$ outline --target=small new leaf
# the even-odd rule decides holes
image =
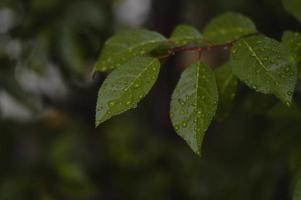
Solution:
[[[218,114],[222,117],[224,117],[224,115],[227,115],[231,108],[235,95],[237,87],[237,79],[232,72],[231,64],[227,63],[226,63],[215,70],[215,73],[217,84],[219,95],[219,99]]]
[[[138,103],[150,90],[154,84],[157,78],[159,71],[160,63],[157,59],[148,57],[134,57],[113,71],[107,78],[104,82],[99,90],[96,111],[96,126],[114,116],[136,107]]]
[[[194,43],[200,44],[202,42],[202,38],[203,38],[200,32],[195,28],[191,26],[183,24],[179,25],[178,25],[172,33],[170,39],[173,43],[175,45],[185,45],[189,44]]]
[[[148,53],[165,42],[166,42],[166,38],[159,34],[159,33],[142,29],[134,29],[122,31],[113,36],[109,39],[106,42],[98,60],[96,64],[96,71],[105,71],[113,69],[120,66],[130,58],[135,56],[144,55]]]
[[[218,95],[216,82],[214,72],[205,64],[201,62],[194,63],[184,71],[172,95],[170,116],[173,125],[176,131],[188,144],[194,152],[200,155],[201,153],[201,147],[205,132],[209,126],[214,116],[217,107]]]
[[[301,1],[299,0],[282,0],[284,6],[287,11],[297,19],[301,22]]]
[[[296,63],[286,47],[277,41],[273,39],[263,36],[253,36],[248,38],[242,39],[235,43],[231,52],[231,64],[233,73],[243,82],[256,91],[267,94],[272,94],[279,98],[285,105],[290,105],[295,86],[296,85],[297,75]]]
[[[204,32],[204,36],[205,42],[212,44],[222,44],[231,42],[240,38],[243,36],[249,35],[257,32],[256,27],[252,21],[250,19],[243,15],[236,13],[228,12],[226,13],[218,16],[209,22],[209,23],[205,28]]]

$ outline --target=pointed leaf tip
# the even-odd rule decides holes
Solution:
[[[233,72],[240,80],[253,89],[264,94],[273,94],[286,105],[290,105],[297,79],[297,72],[296,63],[290,55],[288,50],[276,40],[263,36],[253,36],[248,38],[242,39],[235,43],[231,53],[231,64]]]
[[[99,90],[97,103],[96,110],[96,127],[105,121],[116,115],[120,114],[132,108],[136,107],[140,100],[142,100],[150,90],[154,84],[158,76],[159,71],[160,67],[160,63],[157,59],[148,57],[134,57],[127,62],[116,69],[111,73],[103,83]]]
[[[183,72],[179,81],[172,95],[170,113],[171,120],[177,134],[185,140],[190,147],[196,154],[201,155],[201,149],[204,135],[212,120],[216,110],[218,98],[216,81],[214,74],[208,66],[201,62],[197,62],[189,67]]]

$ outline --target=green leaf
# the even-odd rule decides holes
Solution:
[[[101,71],[105,71],[113,69],[121,65],[130,58],[135,56],[144,55],[148,53],[153,50],[161,44],[167,41],[163,36],[155,32],[142,29],[134,29],[132,30],[128,30],[122,31],[118,33],[106,41],[106,42],[99,58],[96,64],[96,70]]]
[[[288,48],[291,52],[293,56],[297,63],[301,61],[301,33],[289,31],[285,31],[282,37],[282,43],[288,47]]]
[[[282,0],[284,6],[287,11],[300,21],[301,21],[301,1],[299,0]]]
[[[183,24],[179,25],[178,25],[172,33],[170,39],[175,45],[185,45],[193,43],[200,43],[203,37],[202,36],[200,32],[195,28],[191,26]]]
[[[301,200],[301,176],[300,174],[298,178],[294,189],[293,200]]]
[[[211,70],[207,65],[201,62],[193,64],[184,71],[180,79],[172,96],[171,104],[171,108],[170,115],[172,123],[177,133],[185,140],[195,153],[200,154],[201,152],[201,147],[205,132],[209,126],[211,121],[213,118],[217,107],[218,95],[216,82],[214,73]]]
[[[148,93],[154,84],[157,78],[159,71],[160,67],[160,63],[157,59],[148,57],[134,57],[113,71],[107,78],[102,85],[99,91],[96,110],[96,126],[105,121],[116,115],[120,114],[132,108],[136,107],[138,102]]]
[[[296,82],[297,74],[296,64],[286,47],[277,41],[264,36],[253,36],[248,38],[242,39],[235,43],[232,49],[231,56],[231,64],[233,72],[238,78],[252,88],[259,92],[266,94],[272,94],[279,98],[285,105],[290,105]]]
[[[207,43],[218,44],[222,44],[231,42],[240,38],[243,36],[249,35],[257,32],[256,28],[253,22],[248,18],[247,17],[237,13],[226,12],[228,13],[226,13],[218,16],[209,22],[209,24],[205,27],[204,34],[204,38]]]
[[[221,115],[227,115],[232,106],[232,105],[237,87],[237,80],[232,71],[231,65],[228,63],[226,63],[215,70],[215,72],[217,84],[219,95],[219,101],[218,114]]]
[[[294,58],[297,63],[299,71],[299,79],[301,79],[301,43],[301,33],[289,31],[285,31],[282,37],[282,43],[287,46],[291,53],[291,54]]]

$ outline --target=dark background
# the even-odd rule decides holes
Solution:
[[[201,158],[197,157],[174,131],[168,116],[170,97],[184,66],[178,63],[179,57],[170,58],[162,68],[159,79],[150,93],[137,108],[112,119],[95,129],[94,125],[95,107],[98,89],[106,76],[106,73],[98,73],[92,79],[93,67],[105,40],[114,33],[126,27],[140,26],[158,31],[167,37],[178,23],[190,24],[202,30],[211,18],[226,11],[235,11],[249,16],[255,23],[260,31],[269,36],[280,40],[283,30],[301,31],[301,25],[284,10],[280,0],[115,0],[1,0],[0,5],[0,200],[39,199],[45,200],[64,199],[92,200],[97,199],[114,200],[118,199],[143,200],[177,199],[228,200],[287,200],[291,199],[295,175],[301,160],[301,125],[299,85],[296,90],[295,102],[291,108],[287,108],[281,104],[272,96],[257,94],[240,83],[233,109],[223,118],[216,117],[206,134]],[[220,52],[211,52],[212,68],[222,62]]]

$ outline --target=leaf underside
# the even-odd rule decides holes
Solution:
[[[297,78],[297,73],[296,64],[294,60],[287,49],[277,41],[263,36],[253,36],[248,38],[242,39],[236,43],[234,45],[231,52],[231,64],[233,73],[243,82],[256,91],[267,94],[272,94],[279,98],[285,105],[290,105]]]
[[[204,34],[204,38],[207,43],[212,44],[222,44],[231,42],[240,38],[244,36],[252,34],[257,32],[256,27],[252,21],[250,19],[243,15],[236,13],[228,12],[226,13],[218,16],[209,22],[209,24],[205,27]]]
[[[194,152],[200,155],[201,153],[201,147],[205,132],[209,126],[217,107],[217,102],[218,98],[216,82],[214,74],[208,66],[200,61],[188,67],[183,73],[172,95],[170,115],[172,123],[176,131],[188,144]]]
[[[114,116],[136,107],[137,103],[148,93],[154,84],[157,78],[159,71],[160,67],[160,63],[157,59],[148,57],[134,57],[113,71],[107,78],[102,85],[99,91],[98,96],[96,111],[96,126]]]
[[[96,64],[96,71],[104,71],[111,70],[120,66],[130,58],[135,56],[144,55],[150,52],[157,47],[166,42],[166,38],[159,34],[159,33],[142,29],[133,29],[129,30],[121,31],[106,41],[105,45]]]

